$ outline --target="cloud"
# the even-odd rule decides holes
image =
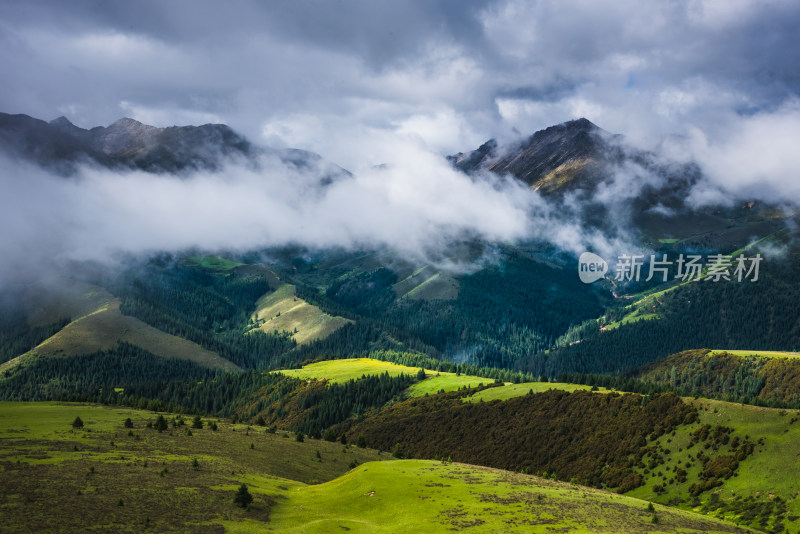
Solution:
[[[467,267],[449,253],[453,244],[476,241],[495,242],[544,241],[577,255],[588,248],[602,253],[630,249],[624,230],[612,237],[584,227],[578,203],[571,210],[551,204],[519,180],[487,173],[471,177],[453,169],[443,157],[427,148],[417,135],[385,135],[361,139],[362,149],[387,163],[378,167],[366,165],[322,188],[319,183],[328,170],[326,162],[304,167],[287,166],[271,153],[262,156],[257,166],[230,161],[220,172],[198,172],[180,177],[136,171],[115,171],[86,165],[68,179],[26,163],[0,158],[0,221],[0,254],[5,260],[0,268],[0,286],[24,274],[53,270],[72,261],[97,261],[112,264],[125,256],[192,250],[231,252],[295,245],[316,249],[333,248],[387,250],[407,259],[433,262],[458,271]],[[596,198],[611,205],[619,201],[614,182]]]
[[[790,0],[690,0],[671,2],[625,0],[603,4],[574,0],[509,0],[374,2],[353,0],[268,3],[244,0],[229,4],[190,1],[115,3],[0,0],[0,63],[5,74],[0,110],[48,119],[64,114],[81,127],[108,125],[124,115],[158,126],[222,121],[260,144],[309,149],[355,172],[355,176],[309,201],[294,189],[309,176],[295,175],[276,165],[263,174],[230,167],[223,182],[202,173],[182,182],[141,174],[112,175],[86,168],[78,180],[67,182],[5,162],[0,182],[2,222],[17,232],[0,238],[4,250],[25,255],[34,242],[47,243],[58,254],[91,256],[109,251],[192,246],[239,247],[296,240],[313,244],[380,244],[422,250],[463,234],[504,239],[553,233],[564,247],[574,251],[594,239],[601,248],[611,244],[581,232],[579,224],[554,213],[535,196],[496,177],[493,186],[454,174],[437,156],[475,148],[492,136],[503,142],[582,115],[639,147],[669,149],[677,159],[698,161],[710,179],[693,192],[697,203],[741,194],[770,199],[799,198],[794,174],[799,167],[791,140],[799,139],[800,48],[796,46],[800,5]],[[624,169],[609,198],[625,190]],[[383,172],[371,167],[387,162]]]
[[[709,181],[701,184],[694,190],[693,199],[697,205],[712,203],[726,194],[735,198],[760,199],[775,203],[793,202],[796,207],[800,202],[800,153],[797,149],[797,141],[800,137],[800,100],[793,100],[773,111],[763,112],[744,117],[732,116],[725,122],[726,130],[711,138],[698,129],[686,141],[688,151],[701,166]]]
[[[440,157],[401,140],[391,145],[395,160],[385,168],[371,168],[318,190],[319,174],[286,167],[276,158],[264,157],[259,170],[232,164],[219,173],[197,173],[184,179],[135,171],[117,172],[86,166],[72,179],[51,175],[39,168],[5,160],[0,161],[0,224],[4,229],[0,241],[5,273],[63,260],[108,260],[122,253],[137,254],[164,250],[177,251],[198,247],[207,250],[247,250],[262,247],[298,244],[310,247],[388,247],[400,254],[419,258],[444,248],[454,239],[517,240],[530,233],[529,208],[538,198],[513,181],[472,179],[450,168]]]
[[[392,133],[424,120],[437,122],[437,134],[419,134],[438,153],[470,149],[488,138],[524,134],[583,115],[608,130],[625,134],[635,142],[655,144],[666,135],[683,134],[695,127],[710,136],[721,115],[774,109],[800,92],[800,50],[794,45],[800,20],[800,4],[786,0],[644,2],[629,0],[603,5],[579,0],[563,1],[480,0],[467,2],[421,1],[379,3],[345,0],[335,3],[309,0],[296,3],[267,4],[245,0],[226,7],[212,2],[144,2],[98,6],[92,2],[0,2],[0,62],[7,73],[0,109],[50,119],[70,109],[72,120],[84,127],[109,124],[125,113],[162,127],[200,118],[217,119],[257,140],[264,129],[275,135],[275,126],[300,116],[321,117],[317,130],[291,141],[309,149],[319,137],[336,137],[341,145],[350,144],[349,134],[369,127]],[[332,145],[329,159],[347,152],[346,147]]]

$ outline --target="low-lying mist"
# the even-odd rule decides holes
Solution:
[[[0,238],[0,283],[8,282],[16,275],[46,270],[65,261],[86,260],[108,262],[121,255],[200,249],[210,251],[241,251],[292,244],[312,248],[386,248],[408,257],[423,259],[457,240],[513,241],[542,236],[574,249],[583,239],[577,227],[550,224],[555,215],[541,197],[513,179],[489,175],[469,177],[453,169],[441,156],[407,145],[393,148],[394,160],[383,166],[367,168],[323,186],[316,172],[285,165],[278,158],[264,157],[257,167],[230,162],[222,172],[199,172],[183,177],[132,171],[118,172],[86,164],[75,176],[64,178],[27,163],[0,158],[0,221],[4,230]]]
[[[591,200],[608,208],[604,230],[587,225],[581,210],[585,197],[567,195],[555,204],[515,179],[486,172],[470,176],[453,169],[445,159],[416,143],[393,139],[390,147],[375,147],[370,151],[386,158],[386,165],[364,167],[324,185],[326,166],[288,166],[275,155],[263,155],[257,164],[229,161],[221,172],[198,172],[182,177],[138,171],[116,171],[86,164],[68,179],[19,160],[0,157],[0,222],[4,231],[0,235],[0,287],[18,279],[54,271],[69,262],[90,260],[111,263],[135,255],[192,250],[240,252],[289,245],[311,248],[387,249],[410,260],[439,262],[450,244],[472,240],[491,242],[545,241],[576,256],[586,249],[608,256],[638,250],[624,206],[646,186],[656,185],[660,178],[637,164],[626,162],[614,170],[614,177],[598,186]],[[454,270],[466,268],[449,263]]]

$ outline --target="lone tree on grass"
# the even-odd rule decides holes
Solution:
[[[202,429],[203,427],[203,422],[200,416],[196,415],[193,420],[192,424],[192,428],[198,429]]]
[[[72,423],[72,427],[75,429],[81,429],[84,427],[84,423],[78,415]]]
[[[134,426],[132,421],[130,417],[129,417],[125,419],[124,423],[124,427],[127,428],[133,428]]]
[[[253,498],[244,482],[238,489],[236,496],[234,498],[234,503],[239,506],[243,508],[247,508],[252,502]]]
[[[168,429],[168,424],[166,420],[163,416],[164,415],[159,415],[154,425],[154,428],[160,432],[162,432]]]

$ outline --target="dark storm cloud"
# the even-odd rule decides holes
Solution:
[[[607,129],[652,141],[667,133],[684,133],[687,123],[710,133],[738,115],[777,109],[800,92],[800,49],[796,45],[800,5],[792,1],[690,0],[680,2],[430,1],[390,2],[318,1],[286,2],[4,2],[0,4],[1,61],[8,78],[0,102],[3,111],[20,111],[50,119],[64,113],[85,126],[106,124],[125,114],[167,123],[217,119],[258,138],[267,125],[267,139],[308,146],[330,135],[309,136],[307,117],[313,115],[335,132],[350,122],[353,130],[376,129],[418,134],[435,148],[448,151],[517,129],[524,133],[583,114]]]
[[[791,0],[575,1],[523,1],[519,0],[374,2],[321,0],[288,2],[202,2],[192,1],[82,2],[0,1],[0,67],[3,73],[0,110],[51,119],[63,114],[81,126],[107,125],[124,115],[157,126],[225,122],[257,143],[311,149],[363,176],[373,165],[409,157],[471,149],[493,136],[503,140],[581,116],[644,147],[658,146],[673,158],[698,160],[711,180],[692,197],[699,204],[729,193],[800,197],[796,187],[800,153],[792,147],[800,132],[800,47],[795,46],[800,23],[800,4]]]

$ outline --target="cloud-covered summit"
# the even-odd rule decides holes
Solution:
[[[38,1],[0,3],[0,60],[5,74],[0,109],[42,117],[68,116],[81,127],[109,123],[124,115],[152,125],[224,123],[259,143],[310,149],[348,168],[381,163],[381,156],[352,148],[365,139],[395,135],[416,137],[436,153],[451,154],[493,137],[503,140],[583,116],[613,132],[625,132],[631,141],[651,147],[667,136],[701,136],[724,152],[727,132],[753,127],[750,117],[769,118],[800,96],[800,53],[795,41],[800,24],[800,5],[790,0],[688,0],[669,2],[625,0],[611,3],[509,0],[374,2],[357,0],[266,3],[245,0],[231,4],[192,1],[115,3]]]
[[[224,123],[257,145],[311,150],[355,175],[312,201],[297,195],[305,178],[314,174],[265,158],[261,173],[242,165],[230,166],[224,191],[201,169],[182,185],[134,170],[101,181],[98,168],[80,167],[80,179],[51,185],[49,175],[33,168],[29,181],[17,178],[30,170],[4,160],[0,202],[7,210],[5,240],[24,256],[25,236],[44,235],[62,254],[103,250],[123,244],[133,249],[208,244],[272,243],[301,236],[311,241],[374,242],[435,246],[430,236],[477,235],[505,240],[551,229],[557,241],[577,246],[588,239],[576,225],[554,226],[536,194],[498,177],[476,182],[451,169],[440,157],[480,146],[491,137],[504,147],[549,126],[584,117],[608,131],[625,134],[627,142],[683,163],[696,163],[708,180],[689,199],[698,206],[744,195],[774,201],[799,200],[800,61],[796,39],[800,26],[800,4],[790,0],[708,0],[591,2],[506,0],[375,2],[355,0],[266,3],[247,0],[226,4],[190,1],[114,3],[0,0],[0,64],[5,75],[0,110],[51,119],[64,115],[79,128],[108,125],[123,116],[157,128]],[[624,176],[649,176],[634,169],[621,169],[617,186],[600,191],[610,198],[626,192]],[[159,194],[147,199],[133,184]],[[534,205],[538,220],[524,216]],[[210,201],[226,199],[217,209]],[[383,173],[373,167],[388,162]]]

